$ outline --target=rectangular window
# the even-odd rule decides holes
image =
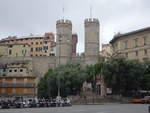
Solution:
[[[42,44],[42,42],[39,43]]]
[[[124,44],[124,49],[127,49],[128,47],[128,41],[125,41]]]
[[[36,51],[38,51],[38,47],[37,46]]]
[[[143,37],[144,43],[144,45],[147,45],[147,37],[145,37],[147,36]]]
[[[31,46],[32,45],[35,43],[31,42]]]
[[[33,48],[31,48],[31,52],[33,52]]]
[[[35,43],[38,45],[38,42]]]
[[[23,45],[23,47],[26,47],[26,45]]]
[[[14,72],[17,72],[17,69],[15,69]]]
[[[138,51],[135,51],[135,56],[138,56]]]
[[[40,47],[40,51],[42,51],[42,47]]]
[[[134,42],[134,47],[137,47],[138,45],[138,39],[135,39]]]
[[[45,44],[47,44],[47,41],[44,41]]]
[[[44,46],[43,49],[44,50],[48,50],[48,46]]]
[[[13,54],[12,53],[12,50],[10,48],[9,50],[9,55]]]
[[[147,55],[147,49],[144,50],[144,55]]]

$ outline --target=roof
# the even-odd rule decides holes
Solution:
[[[14,36],[16,37],[12,36],[11,38],[11,36],[7,38],[0,40],[0,42],[13,40],[17,40],[30,39],[42,39],[46,36],[51,36],[49,35],[54,36],[54,34],[50,32],[48,33],[43,34],[45,35],[32,35],[32,34],[29,36],[24,36],[18,37]]]
[[[133,35],[139,33],[146,31],[150,31],[150,27],[146,27],[146,28],[139,29],[134,31],[123,34],[120,34],[120,33],[114,36],[112,40],[111,39],[110,43],[113,43],[117,40],[125,36]]]
[[[4,46],[17,45],[26,45],[31,46],[27,43],[17,43],[7,44],[3,43],[5,44],[1,43],[0,42],[0,46]]]

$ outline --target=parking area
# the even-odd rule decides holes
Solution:
[[[2,109],[1,108],[0,113],[148,113],[148,108],[149,104],[106,104],[104,105],[74,105],[70,107],[57,107],[41,108],[27,108],[11,109]]]

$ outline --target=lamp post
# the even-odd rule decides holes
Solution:
[[[61,34],[57,34],[59,38],[58,40],[59,48],[59,52],[58,61],[58,65],[60,65],[60,61],[61,53]],[[57,78],[58,86],[58,92],[57,97],[60,97],[60,77],[59,74]]]
[[[57,34],[58,38],[58,52],[59,50],[58,59],[58,65],[62,64],[61,63],[61,42],[63,37],[64,39],[64,35],[60,34]],[[60,72],[57,78],[58,87],[58,91],[57,98],[60,99],[61,98],[60,95],[60,84],[61,86],[60,79]],[[68,43],[71,41],[69,39],[65,41]],[[61,71],[60,69],[59,71]],[[64,43],[64,42],[63,41],[63,43]]]

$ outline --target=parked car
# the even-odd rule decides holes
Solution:
[[[56,107],[56,100],[54,98],[50,103],[51,108],[52,107]]]
[[[8,102],[7,101],[3,101],[3,99],[0,103],[1,103],[1,108],[6,109],[8,109],[10,107]]]
[[[35,100],[33,99],[29,99],[28,102],[28,107],[33,108],[33,107],[37,107],[37,104]]]
[[[132,103],[141,103],[142,102],[140,98],[133,98],[132,101]]]
[[[51,105],[50,101],[51,100],[46,99],[45,102],[45,107],[50,107],[51,106],[50,103]]]
[[[70,99],[69,98],[65,98],[63,104],[63,106],[71,106],[72,105]]]
[[[14,103],[14,107],[19,108],[23,108],[25,104],[23,101],[15,101]]]
[[[150,103],[150,96],[146,96],[140,100],[142,101],[140,102],[145,103]]]
[[[39,100],[38,103],[38,107],[46,107],[46,103],[45,100]]]

